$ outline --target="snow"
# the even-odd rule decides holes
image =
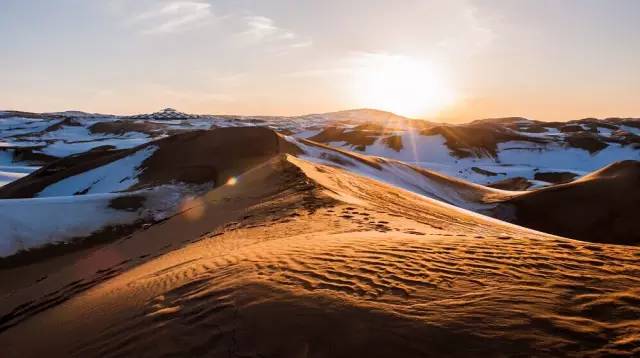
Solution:
[[[514,133],[534,138],[552,138],[557,137],[561,138],[566,136],[566,134],[562,132],[557,128],[548,127],[544,127],[545,131],[546,132],[535,133],[537,132],[532,132],[520,131],[514,130]]]
[[[395,134],[401,137],[403,146],[402,150],[396,151],[383,142],[382,138],[377,140],[373,145],[367,147],[365,151],[367,155],[379,156],[398,160],[406,162],[418,162],[451,163],[458,160],[450,154],[450,149],[445,145],[446,139],[440,135],[425,136],[414,130],[409,130]]]
[[[0,165],[8,165],[13,162],[13,156],[12,152],[4,150],[0,150]]]
[[[153,154],[157,150],[157,146],[148,146],[139,150],[133,154],[105,165],[59,181],[47,187],[36,196],[43,197],[66,196],[81,192],[88,194],[115,192],[125,190],[129,188],[137,183],[137,177],[141,172],[139,168],[143,162]]]
[[[0,187],[1,187],[11,182],[21,178],[29,174],[26,173],[12,172],[2,170],[1,166],[0,169]]]
[[[10,166],[0,165],[0,171],[10,172],[14,173],[23,174],[28,174],[38,169],[40,167],[24,166]]]
[[[115,117],[114,115],[94,113],[89,113],[81,111],[73,110],[69,110],[67,111],[57,112],[45,113],[48,115],[62,115],[67,117],[80,118],[91,118],[93,119],[98,118],[102,120],[106,119],[110,119]]]
[[[292,135],[297,138],[302,138],[306,139],[314,136],[318,134],[323,130],[321,129],[313,129],[315,130],[308,129],[310,130],[304,129],[306,130],[299,131]]]
[[[18,135],[25,135],[42,131],[51,125],[61,122],[60,120],[50,121],[52,120],[33,119],[29,119],[17,117],[10,117],[8,118],[0,118],[0,138],[5,138]]]
[[[115,138],[103,139],[101,138],[87,141],[73,142],[57,141],[38,151],[39,152],[56,157],[63,157],[79,153],[85,152],[94,148],[107,145],[113,146],[117,149],[125,149],[132,148],[139,145],[144,144],[150,141],[150,139],[143,137],[135,137],[131,138]]]
[[[13,154],[11,150],[0,150],[0,187],[1,187],[13,181],[21,178],[38,169],[40,167],[30,166],[24,166],[19,163],[15,163],[13,160]]]
[[[62,157],[87,151],[99,146],[110,145],[118,149],[131,148],[148,142],[152,139],[146,133],[131,132],[118,136],[91,133],[88,128],[98,122],[117,120],[117,117],[100,117],[96,115],[82,119],[82,126],[63,126],[57,130],[49,132],[41,132],[48,127],[60,123],[61,119],[30,119],[17,117],[5,118],[0,119],[0,147],[44,147],[37,152],[56,157]]]
[[[292,137],[284,137],[289,141],[300,147],[306,153],[300,158],[316,163],[341,168],[357,174],[411,191],[418,194],[472,210],[486,209],[487,205],[469,200],[462,195],[459,190],[449,184],[433,180],[405,164],[400,162],[385,160],[380,162],[381,170],[362,163],[338,152],[310,145],[305,144]],[[329,156],[340,157],[339,162],[329,160]],[[500,192],[496,189],[487,189],[491,191]]]
[[[38,138],[45,140],[53,140],[51,139],[60,140],[72,141],[85,140],[91,137],[91,133],[87,128],[80,126],[63,126],[59,129],[54,131],[46,132]]]
[[[18,141],[14,142],[0,141],[0,148],[7,148],[12,149],[10,148],[31,147],[42,147],[47,145],[47,143],[43,141]]]
[[[526,142],[507,142],[499,145],[499,162],[504,165],[526,165],[538,167],[542,171],[543,168],[552,168],[564,170],[574,170],[587,172],[596,170],[609,164],[616,161],[628,159],[640,160],[640,151],[636,150],[631,147],[617,144],[611,144],[604,149],[593,154],[581,149],[569,147],[565,147],[555,144],[544,146],[537,145]]]
[[[185,196],[200,193],[206,188],[202,186],[167,185],[149,189],[126,193],[114,193],[23,199],[0,199],[0,257],[8,256],[24,250],[40,247],[47,244],[63,243],[75,238],[85,237],[108,226],[132,224],[138,220],[153,221],[162,219],[176,212]],[[109,207],[111,200],[132,195],[140,195],[146,198],[142,208],[132,211],[119,210]]]
[[[640,136],[640,128],[637,128],[625,125],[620,125],[619,128],[627,132]]]
[[[8,199],[0,200],[0,231],[2,235],[0,241],[0,256],[7,256],[22,250],[75,237],[87,236],[107,224],[113,225],[133,222],[137,217],[136,213],[116,210],[108,208],[109,201],[118,196],[114,194],[95,195],[49,198],[19,199]]]
[[[439,135],[424,136],[413,130],[395,132],[402,139],[403,147],[400,151],[396,151],[383,142],[382,137],[363,151],[354,150],[360,153],[398,160],[442,173],[446,175],[459,178],[481,184],[487,184],[500,180],[519,176],[529,179],[533,179],[536,172],[571,172],[582,175],[600,168],[618,160],[632,159],[640,160],[640,151],[630,146],[624,146],[617,144],[611,144],[606,148],[596,153],[592,154],[585,150],[565,146],[555,142],[543,144],[519,141],[511,141],[498,144],[497,158],[480,157],[458,158],[452,156],[443,136]],[[499,174],[495,176],[488,176],[472,171],[473,166]],[[330,142],[331,146],[353,150],[354,148],[342,142]],[[551,135],[562,135],[551,131]]]

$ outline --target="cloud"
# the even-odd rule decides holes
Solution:
[[[250,42],[276,43],[291,48],[297,48],[310,47],[313,43],[311,39],[302,37],[289,30],[277,26],[273,19],[263,16],[248,16],[244,18],[246,25],[246,30],[239,34],[241,37]]]
[[[436,46],[453,53],[458,53],[462,52],[471,53],[486,47],[494,40],[495,35],[492,29],[482,22],[478,14],[477,8],[468,4],[462,8],[458,16],[460,25],[456,33],[448,36],[440,41]]]
[[[275,25],[273,20],[269,18],[261,16],[250,16],[245,18],[246,20],[248,29],[243,34],[254,38],[258,40],[261,40],[271,36],[288,37],[294,36],[289,32],[282,30]],[[282,35],[277,33],[282,32]]]
[[[134,17],[132,21],[142,27],[141,33],[149,35],[152,34],[173,33],[180,32],[187,30],[205,22],[213,16],[211,4],[205,2],[191,1],[172,1],[164,4],[162,7],[144,12]]]

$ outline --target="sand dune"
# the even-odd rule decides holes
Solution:
[[[187,211],[112,244],[24,267],[0,271],[0,346],[7,357],[54,356],[243,356],[312,357],[537,356],[640,355],[640,248],[580,242],[551,236],[494,220],[339,169],[309,162],[286,155],[276,155],[239,176],[236,185],[224,185],[209,192]]]
[[[559,235],[592,242],[600,242],[620,244],[640,244],[640,228],[637,221],[638,211],[640,205],[640,162],[629,160],[615,163],[570,183],[558,185],[518,195],[506,201],[498,209],[500,217],[524,226]]]

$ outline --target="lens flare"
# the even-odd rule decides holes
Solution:
[[[227,180],[226,185],[230,185],[231,186],[235,185],[238,181],[237,177],[231,177]]]
[[[194,221],[200,218],[204,215],[205,209],[205,202],[201,198],[193,197],[186,197],[180,205],[180,212],[182,212],[185,218],[190,221]]]

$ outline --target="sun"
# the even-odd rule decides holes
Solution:
[[[353,81],[353,94],[357,106],[362,107],[379,109],[410,117],[418,118],[428,116],[434,116],[454,102],[454,95],[445,78],[443,71],[426,61],[421,61],[410,57],[389,55],[368,54],[358,59]]]

